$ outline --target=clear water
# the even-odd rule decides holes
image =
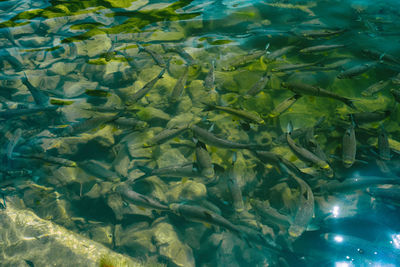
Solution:
[[[398,266],[400,261],[399,189],[398,184],[400,142],[399,114],[395,95],[400,83],[400,30],[398,0],[369,1],[135,1],[0,1],[0,24],[1,172],[2,214],[19,200],[21,207],[80,235],[100,243],[114,251],[145,262],[148,258],[169,266]],[[1,245],[0,265],[15,266],[17,258],[29,265],[41,263],[5,240]],[[377,141],[384,131],[391,150],[386,154]],[[276,107],[294,95],[299,98],[276,113]],[[289,146],[287,137],[306,149],[299,153]],[[251,145],[243,148],[224,143],[220,139]],[[356,140],[345,141],[353,124]],[[159,135],[178,128],[182,130],[163,139]],[[252,88],[263,77],[268,77],[263,86]],[[286,136],[289,123],[294,130],[290,138]],[[319,156],[310,163],[309,150]],[[375,196],[376,188],[391,189]],[[128,196],[131,191],[142,195],[133,199]],[[302,50],[321,45],[313,53]],[[286,47],[286,51],[275,57],[274,52]],[[264,157],[255,151],[273,152]],[[316,143],[323,154],[313,151]],[[163,167],[177,167],[162,173]],[[97,264],[108,267],[99,257]],[[163,78],[155,79],[164,68]],[[336,95],[328,97],[323,89]],[[349,154],[350,163],[343,163]],[[296,137],[299,128],[304,133]],[[140,52],[139,46],[149,50]],[[68,267],[68,254],[64,261]],[[351,155],[356,149],[355,160]]]

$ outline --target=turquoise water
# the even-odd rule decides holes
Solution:
[[[2,216],[12,216],[15,210],[32,211],[47,222],[54,223],[84,239],[90,239],[116,252],[149,265],[184,266],[398,266],[400,261],[399,188],[399,113],[397,104],[400,100],[400,15],[397,1],[147,1],[0,1],[0,92],[1,174]],[[29,253],[31,235],[21,230],[14,239],[4,226],[2,234],[0,266],[43,266],[40,255]],[[61,258],[64,266],[71,266],[71,254],[61,253],[53,258],[43,252],[49,266]],[[108,254],[94,257],[94,266],[129,266],[129,262],[105,264]],[[43,240],[41,245],[50,246],[53,241]],[[45,233],[34,235],[40,241]]]

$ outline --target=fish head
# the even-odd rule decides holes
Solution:
[[[354,164],[354,160],[345,158],[343,160],[343,165],[345,168],[349,168]]]
[[[300,237],[305,230],[306,230],[305,227],[293,224],[289,227],[288,232],[291,238],[296,238]]]
[[[169,209],[174,213],[178,215],[179,215],[179,210],[180,204],[174,203],[173,203],[169,205]]]

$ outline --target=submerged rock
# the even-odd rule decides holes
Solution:
[[[0,234],[3,238],[0,241],[0,257],[1,265],[6,266],[25,266],[27,261],[31,262],[34,266],[66,266],[99,266],[100,262],[106,259],[114,263],[114,266],[146,266],[143,262],[121,255],[110,250],[98,243],[83,237],[47,220],[41,219],[31,211],[22,209],[17,203],[18,199],[15,197],[11,198],[7,198],[7,209],[0,211],[0,219],[2,223]]]
[[[153,238],[159,250],[158,250],[160,254],[170,260],[174,265],[188,267],[195,266],[195,262],[192,250],[188,245],[181,242],[179,238],[172,225],[165,222],[161,222],[154,227],[154,234]]]

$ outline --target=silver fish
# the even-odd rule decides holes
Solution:
[[[263,90],[269,81],[271,76],[270,75],[267,71],[252,87],[247,91],[247,95],[255,96],[256,95]]]
[[[366,89],[361,93],[364,96],[371,96],[385,88],[390,82],[391,81],[384,81],[382,80],[378,82],[373,84]]]
[[[300,50],[301,53],[307,53],[322,52],[331,50],[344,47],[346,45],[337,45],[333,44],[335,45],[320,45],[308,47]]]
[[[186,85],[188,74],[188,67],[186,67],[182,75],[178,80],[175,86],[174,87],[170,97],[170,102],[173,104],[178,101],[182,94]]]
[[[341,79],[348,78],[352,78],[366,72],[367,71],[378,64],[378,62],[368,62],[370,63],[366,63],[352,67],[344,71],[337,75],[337,78]]]
[[[322,170],[327,173],[328,177],[333,177],[333,171],[329,165],[326,161],[320,158],[311,152],[295,143],[291,136],[292,126],[290,122],[288,125],[288,132],[286,135],[286,139],[289,146],[293,152],[295,154],[301,159],[308,162],[312,163],[316,165]]]
[[[197,165],[199,166],[200,172],[202,175],[208,178],[213,178],[215,175],[214,167],[213,166],[210,155],[206,148],[205,144],[200,141],[197,141],[196,146],[195,152]]]
[[[216,136],[204,129],[199,127],[200,126],[192,125],[191,128],[194,134],[194,136],[200,140],[204,143],[212,146],[224,148],[248,149],[257,148],[258,146],[259,145],[253,144],[246,144],[238,143],[220,138]]]
[[[354,127],[354,123],[351,123],[351,124],[347,129],[343,137],[342,150],[342,161],[345,168],[349,168],[350,167],[354,164],[355,160],[356,152],[356,140]]]
[[[139,51],[139,53],[144,52],[148,53],[153,59],[156,63],[158,65],[163,68],[166,68],[166,63],[162,57],[162,56],[157,53],[156,52],[152,50],[142,46],[138,43],[137,44]]]
[[[29,81],[25,73],[24,72],[25,77],[21,79],[24,84],[28,89],[32,95],[36,104],[39,106],[44,107],[49,106],[49,100],[50,98],[44,93],[40,90],[34,87]]]
[[[208,90],[213,90],[215,86],[215,60],[212,60],[211,63],[210,69],[205,78],[204,83],[203,83],[205,88]]]
[[[293,220],[288,230],[289,235],[294,238],[299,237],[307,228],[314,214],[314,196],[312,191],[309,185],[300,178],[295,175],[291,175],[296,181],[300,187],[300,203]]]
[[[318,87],[312,86],[310,85],[297,82],[291,82],[289,83],[282,83],[282,86],[287,88],[297,94],[302,95],[309,95],[321,97],[325,97],[339,100],[340,101],[352,108],[354,108],[354,106],[351,99],[335,94],[331,92]]]
[[[390,151],[390,147],[387,133],[384,129],[382,125],[378,133],[378,150],[380,159],[385,161],[389,161],[391,158]]]
[[[132,95],[130,95],[126,101],[126,105],[131,105],[137,102],[142,98],[153,88],[157,81],[163,77],[163,73],[164,74],[166,69],[164,67],[158,75],[149,82],[147,83],[140,89]]]
[[[196,222],[207,223],[213,225],[220,226],[238,234],[241,234],[239,228],[223,217],[209,210],[199,206],[180,204],[175,203],[169,205],[170,210],[176,214],[183,217],[188,220]]]
[[[164,205],[153,199],[147,196],[138,193],[132,190],[128,186],[124,184],[119,184],[115,189],[116,192],[120,193],[123,199],[127,201],[132,203],[132,204],[146,208],[161,210],[169,210],[168,206]]]

